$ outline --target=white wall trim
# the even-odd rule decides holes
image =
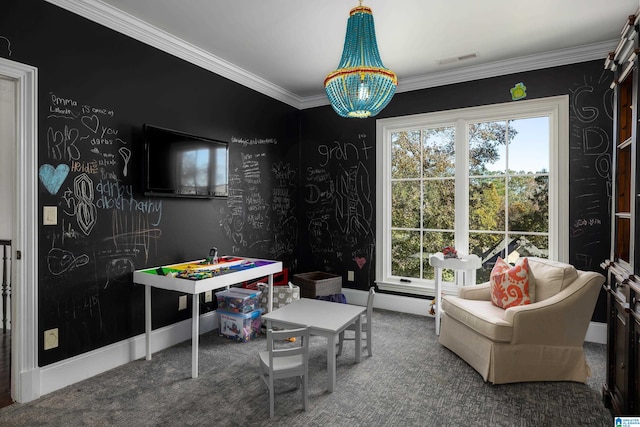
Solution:
[[[302,98],[256,75],[164,31],[116,8],[99,0],[45,0],[55,5],[137,40],[240,84],[251,89],[299,109],[302,103]]]
[[[11,378],[11,396],[15,401],[24,402],[38,398],[37,334],[38,317],[37,310],[38,271],[37,266],[38,243],[37,224],[37,191],[38,187],[37,156],[37,68],[0,58],[0,74],[16,80],[17,84],[16,100],[17,104],[15,177],[14,224],[12,233],[13,249],[12,307],[11,352],[12,363]],[[21,251],[22,256],[19,261],[16,252]]]
[[[174,36],[99,0],[45,0],[55,5],[189,62],[298,109],[307,109],[330,104],[325,93],[321,93],[306,97],[299,96],[229,62]],[[399,78],[398,93],[510,74],[606,58],[608,52],[614,50],[619,40],[611,41],[558,50],[480,65],[451,70],[446,70],[411,78]]]
[[[40,395],[44,395],[136,360],[145,357],[145,335],[141,334],[126,340],[43,367],[33,381],[38,386]],[[427,313],[432,300],[377,293],[374,302],[374,308],[432,317]],[[152,351],[156,352],[191,339],[191,319],[152,331]],[[606,344],[606,324],[602,323],[591,322],[587,334],[586,341]],[[205,333],[213,331],[219,327],[218,317],[215,311],[200,316],[200,332]],[[344,288],[343,292],[350,304],[366,306],[368,293],[364,291]],[[190,375],[189,367],[185,366],[185,377]]]
[[[145,333],[134,337],[40,368],[40,394],[44,395],[136,360],[146,356]],[[156,352],[170,347],[187,340],[191,340],[191,318],[162,328],[157,329],[152,332],[152,352]],[[219,324],[217,313],[213,311],[200,316],[200,333],[206,333],[218,328]],[[185,377],[190,377],[191,373],[190,366],[184,366]],[[153,363],[153,357],[149,363]]]
[[[431,299],[422,299],[395,295],[380,293],[376,293],[374,301],[374,308],[432,317],[434,317],[428,313]],[[607,330],[607,324],[598,322],[590,322],[585,341],[601,344],[606,344]],[[368,293],[365,291],[343,288],[343,292],[348,302],[348,303],[357,305],[366,306]]]
[[[399,82],[396,93],[406,92],[488,78],[523,72],[596,60],[604,60],[608,52],[614,50],[619,40],[613,40],[606,42],[591,44],[568,49],[561,49],[540,54],[526,56],[480,65],[470,66],[457,69],[441,71],[412,78],[403,78],[399,75]],[[330,104],[325,94],[319,94],[303,98],[300,108],[306,109]]]
[[[599,322],[590,322],[587,332],[586,336],[585,341],[590,342],[601,344],[607,344],[607,323]]]

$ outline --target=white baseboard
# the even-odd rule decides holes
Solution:
[[[590,342],[601,344],[607,344],[607,324],[600,322],[590,322],[585,339],[585,341]]]
[[[146,356],[145,333],[132,338],[46,366],[40,369],[40,396],[47,394],[59,389],[99,374]],[[191,339],[191,318],[153,331],[152,336],[152,353]],[[201,315],[200,320],[200,333],[206,333],[218,328],[218,317],[215,311]]]
[[[393,295],[381,293],[376,293],[374,301],[374,307],[382,309],[426,316],[433,317],[428,313],[431,300]],[[606,330],[607,326],[606,323],[596,322],[590,322],[585,339],[584,341],[602,344],[606,344],[607,335]],[[367,292],[353,289],[343,288],[343,292],[349,303],[359,305],[366,306]]]
[[[44,367],[28,374],[39,381],[39,388],[34,383],[34,391],[39,390],[30,396],[25,396],[24,402],[36,399],[41,396],[123,365],[146,356],[145,335],[141,335],[74,357]],[[377,293],[374,302],[374,307],[387,310],[432,317],[428,313],[431,300]],[[187,340],[191,340],[191,319],[152,331],[152,352],[156,352]],[[590,322],[585,341],[606,344],[606,323]],[[200,333],[206,333],[218,328],[219,324],[216,312],[205,313],[200,318]],[[349,303],[365,306],[368,292],[345,288],[343,291]]]

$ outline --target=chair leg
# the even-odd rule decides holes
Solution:
[[[342,352],[343,347],[344,335],[344,331],[339,334],[339,339],[337,356],[340,356]]]
[[[271,379],[269,386],[270,409],[270,417],[272,418],[274,415],[274,393],[275,395],[273,382]]]
[[[307,375],[305,374],[302,379],[302,384],[303,404],[303,408],[306,412],[308,403],[307,394],[307,389],[308,385],[307,380]]]
[[[372,357],[372,326],[371,322],[367,322],[366,329],[366,334],[367,348],[369,357]]]

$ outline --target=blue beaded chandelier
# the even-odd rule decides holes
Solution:
[[[327,95],[335,111],[342,117],[355,118],[365,118],[375,116],[389,103],[395,92],[397,85],[397,75],[383,66],[377,46],[373,16],[370,8],[362,5],[362,0],[360,0],[360,5],[350,10],[344,46],[341,60],[337,69],[326,76],[324,83]]]

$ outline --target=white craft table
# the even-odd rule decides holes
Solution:
[[[456,279],[456,286],[476,285],[476,270],[481,267],[481,261],[479,257],[475,255],[458,255],[458,258],[445,258],[441,251],[430,256],[429,261],[430,265],[434,268],[434,272],[436,299],[435,329],[438,336],[440,329],[442,290],[442,269],[450,269],[455,271]]]
[[[232,257],[237,261],[221,262],[217,264],[199,265],[205,260],[200,260],[183,263],[151,268],[135,271],[133,275],[133,283],[145,285],[145,321],[146,359],[150,361],[152,357],[151,346],[152,324],[151,288],[153,287],[192,295],[192,378],[198,378],[199,311],[199,294],[209,291],[228,287],[235,284],[268,276],[268,290],[269,294],[268,309],[272,311],[273,275],[282,271],[282,263],[278,261]],[[186,265],[195,265],[203,269],[213,270],[217,274],[212,277],[199,280],[194,280],[175,277],[170,274],[163,275],[156,273],[160,267],[164,273],[171,273],[182,269]]]
[[[308,327],[311,335],[323,336],[327,338],[327,360],[328,380],[327,387],[329,392],[334,392],[336,381],[336,347],[339,334],[350,325],[355,323],[356,342],[355,347],[355,358],[357,364],[361,362],[361,314],[366,311],[366,307],[331,302],[313,299],[301,298],[261,317],[267,321],[267,328],[279,327],[284,328]]]

